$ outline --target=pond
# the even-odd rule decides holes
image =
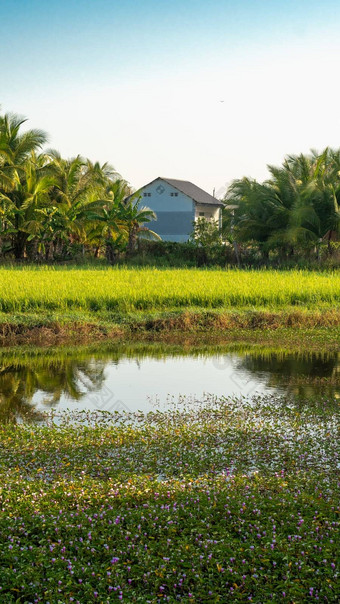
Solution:
[[[164,410],[174,405],[183,403],[190,404],[201,400],[208,395],[221,396],[244,396],[248,398],[257,394],[286,394],[307,398],[320,395],[340,397],[340,353],[297,353],[275,350],[239,349],[226,346],[182,349],[177,347],[150,344],[141,346],[135,345],[122,345],[103,350],[72,350],[56,349],[45,352],[40,350],[1,351],[0,356],[0,421],[40,421],[47,410],[131,411],[146,411]]]

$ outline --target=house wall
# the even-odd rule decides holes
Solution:
[[[221,229],[221,219],[222,215],[221,208],[217,206],[218,207],[211,205],[204,205],[196,204],[195,216],[195,220],[197,220],[200,216],[201,218],[201,214],[204,214],[204,218],[217,222]]]
[[[161,179],[157,180],[141,189],[141,193],[142,199],[141,204],[149,207],[157,214],[157,221],[150,222],[147,226],[159,235],[164,241],[175,241],[180,242],[187,241],[191,232],[193,231],[193,223],[195,219],[195,204],[191,199]]]

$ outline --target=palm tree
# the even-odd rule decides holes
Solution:
[[[37,210],[47,202],[47,194],[52,185],[51,179],[46,175],[43,163],[36,152],[47,140],[46,134],[40,130],[29,130],[21,134],[20,129],[26,120],[14,114],[7,114],[0,117],[0,212],[3,218],[3,229],[5,236],[9,236],[12,242],[12,247],[16,260],[24,257],[28,239],[33,233],[36,228]]]
[[[297,175],[286,161],[282,168],[268,167],[272,177],[266,183],[274,194],[275,198],[272,223],[274,227],[273,231],[268,240],[268,245],[273,249],[279,247],[283,252],[293,256],[295,248],[307,249],[316,245],[320,238],[320,222],[309,193],[310,179],[310,168],[306,159],[300,156],[298,160],[302,168]]]
[[[63,159],[57,151],[49,150],[48,155],[50,161],[49,169],[56,182],[55,186],[51,192],[51,200],[54,211],[51,223],[52,239],[49,244],[49,249],[47,253],[51,254],[54,247],[60,250],[63,246],[77,242],[85,245],[88,238],[88,233],[92,231],[91,213],[95,212],[109,182],[116,177],[116,172],[108,163],[102,166],[98,163],[94,164],[80,156],[67,160]]]
[[[47,140],[47,136],[45,132],[37,129],[32,129],[20,134],[20,127],[28,120],[15,114],[8,113],[4,115],[0,115],[0,185],[1,189],[10,190],[17,184],[19,174],[32,152],[40,149]]]
[[[310,155],[288,156],[281,167],[268,166],[270,178],[263,183],[244,178],[233,182],[224,200],[227,205],[235,204],[234,219],[234,233],[237,241],[256,244],[265,258],[270,250],[278,250],[281,256],[292,256],[298,250],[306,254],[316,249],[319,258],[321,241],[328,235],[340,232],[340,152],[326,148],[320,155],[313,150]]]
[[[266,184],[261,184],[254,180],[244,178],[240,180],[235,180],[229,188],[225,199],[227,211],[231,206],[233,214],[232,217],[233,223],[230,222],[230,228],[232,228],[231,239],[239,243],[255,242],[264,258],[267,258],[269,247],[268,242],[275,228],[277,228],[278,222],[273,220],[274,213],[274,209],[277,203],[274,191]]]
[[[150,208],[140,207],[140,200],[136,201],[128,185],[109,164],[94,163],[80,156],[67,160],[54,150],[38,155],[37,151],[48,139],[41,130],[29,130],[21,135],[20,129],[26,120],[17,116],[8,114],[0,117],[0,208],[1,230],[16,259],[26,257],[28,243],[33,242],[32,248],[36,254],[44,254],[46,259],[63,254],[74,244],[81,244],[84,250],[87,244],[95,245],[97,255],[101,245],[105,245],[108,258],[112,263],[119,252],[127,249],[130,254],[134,250],[138,237],[160,238],[155,233],[146,227],[146,223],[157,218]]]
[[[120,217],[126,226],[128,235],[127,252],[130,256],[133,253],[138,239],[140,238],[161,240],[161,238],[158,234],[146,227],[145,224],[158,219],[154,211],[145,206],[140,207],[141,198],[136,199],[136,194],[134,194],[123,203],[120,208]]]
[[[125,223],[122,217],[122,209],[125,199],[130,193],[130,189],[127,182],[118,177],[116,180],[107,184],[103,198],[95,201],[88,215],[90,226],[88,236],[89,241],[95,245],[95,256],[98,255],[100,247],[104,246],[107,260],[111,264],[115,263],[119,255],[126,247],[128,236],[128,231]]]
[[[300,190],[301,202],[300,214],[296,216],[295,224],[305,230],[302,235],[312,243],[317,243],[319,252],[319,244],[323,239],[327,239],[327,235],[331,236],[340,232],[340,215],[339,211],[340,191],[340,150],[334,150],[327,148],[321,153],[312,150],[310,156],[290,156],[286,159],[285,166],[295,178]]]
[[[118,179],[114,182],[111,182],[107,188],[105,198],[97,201],[94,205],[94,212],[90,212],[89,217],[93,222],[93,230],[91,234],[93,240],[101,241],[105,243],[106,257],[111,264],[115,263],[120,253],[126,250],[128,254],[132,254],[134,250],[139,237],[147,238],[160,239],[157,234],[144,225],[144,224],[157,219],[155,213],[150,209],[144,206],[140,208],[140,199],[136,199],[137,194],[132,194],[128,183],[122,179]]]

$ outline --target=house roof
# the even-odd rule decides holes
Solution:
[[[161,177],[158,177],[162,180],[166,182],[198,203],[205,205],[213,205],[221,206],[225,205],[220,201],[199,187],[189,181],[180,180]]]
[[[189,197],[197,203],[204,205],[213,205],[223,207],[224,205],[223,203],[199,187],[188,181],[181,180],[175,179],[171,179],[162,177],[158,177],[140,188],[139,191],[143,190],[147,186],[158,180],[161,180],[166,182],[181,192]],[[129,199],[133,196],[131,195],[126,199]]]

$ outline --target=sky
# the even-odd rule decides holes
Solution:
[[[49,135],[49,147],[58,149],[65,158],[80,154],[94,161],[109,162],[135,189],[160,176],[189,180],[221,198],[231,180],[245,176],[262,180],[268,177],[267,164],[279,165],[285,155],[340,146],[340,0],[70,0],[0,0],[0,103],[2,112],[13,112],[28,117],[27,127],[44,129]]]

